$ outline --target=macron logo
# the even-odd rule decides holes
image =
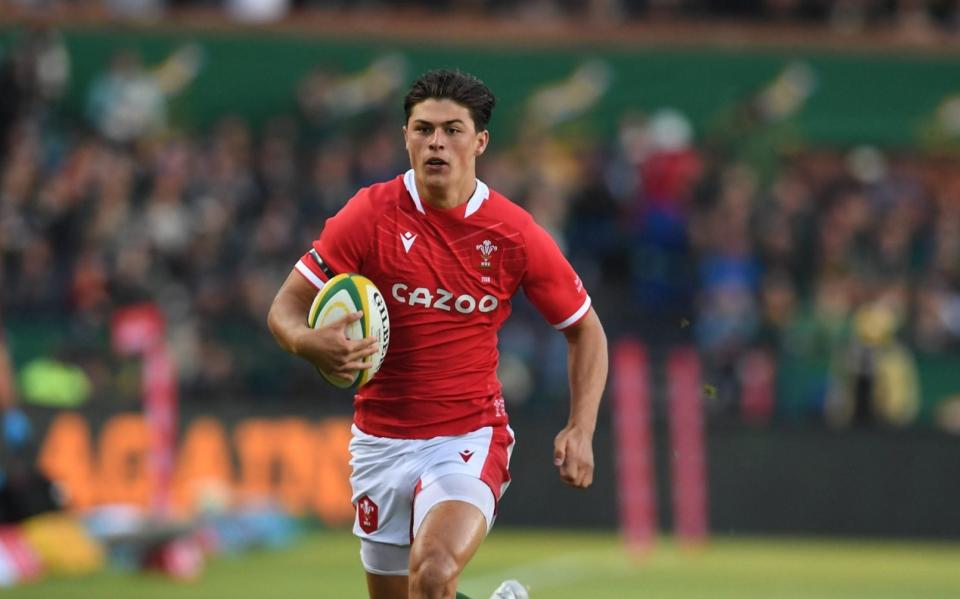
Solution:
[[[408,231],[400,235],[400,237],[402,242],[406,253],[410,253],[409,252],[418,235],[413,234],[409,231]]]
[[[459,452],[459,454],[465,463],[469,461],[472,456],[474,452],[470,449]]]

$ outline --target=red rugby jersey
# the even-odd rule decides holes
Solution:
[[[581,321],[591,303],[582,283],[551,237],[522,209],[478,180],[475,192],[467,202],[449,210],[435,209],[419,199],[412,169],[403,176],[360,190],[325,226],[319,238],[295,266],[318,289],[327,279],[316,255],[335,273],[357,272],[371,279],[387,299],[391,327],[389,351],[379,373],[354,396],[355,424],[366,433],[384,437],[417,438],[463,434],[485,426],[506,424],[507,417],[496,371],[498,362],[497,333],[511,311],[510,299],[520,286],[547,321],[560,330]]]

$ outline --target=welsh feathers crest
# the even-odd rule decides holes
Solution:
[[[491,266],[490,258],[499,248],[488,239],[484,239],[482,243],[476,245],[476,249],[481,253],[481,259],[480,268],[490,268]]]

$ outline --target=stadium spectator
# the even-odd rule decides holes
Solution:
[[[286,16],[289,10],[290,0],[227,0],[226,4],[227,14],[237,21],[245,23],[264,23],[279,20]]]
[[[103,4],[110,14],[118,18],[145,21],[150,21],[158,19],[162,16],[168,3],[168,0],[104,0]]]
[[[836,426],[873,426],[880,425],[901,427],[910,424],[918,413],[920,392],[916,367],[911,352],[894,337],[900,323],[902,308],[888,296],[862,306],[854,314],[853,334],[849,343],[837,357],[836,374],[828,399],[827,414],[829,421]]]

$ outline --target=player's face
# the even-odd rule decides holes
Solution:
[[[464,187],[469,194],[475,184],[475,160],[484,150],[489,139],[488,131],[477,132],[468,108],[448,99],[428,99],[414,106],[404,131],[404,137],[411,164],[419,179],[428,186],[448,188],[452,191]]]

